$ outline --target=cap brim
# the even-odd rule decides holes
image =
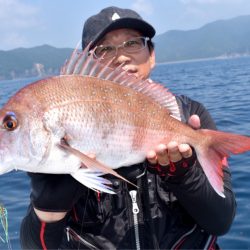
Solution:
[[[132,29],[136,30],[140,32],[145,36],[151,38],[155,35],[155,30],[151,25],[146,22],[145,21],[133,18],[122,18],[116,20],[109,25],[99,33],[96,36],[92,42],[90,49],[92,49],[102,37],[104,37],[105,34],[113,30],[118,29],[125,28]]]

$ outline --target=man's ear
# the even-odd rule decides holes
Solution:
[[[153,48],[150,52],[150,60],[149,58],[150,62],[151,68],[152,70],[155,66],[155,52]]]

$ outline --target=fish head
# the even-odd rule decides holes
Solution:
[[[30,98],[28,99],[20,98],[20,94],[11,98],[0,111],[0,175],[15,169],[18,169],[26,171],[31,171],[36,168],[45,156],[49,146],[49,134],[46,130],[43,125],[41,110],[38,109],[34,99]]]

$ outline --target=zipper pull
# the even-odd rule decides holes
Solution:
[[[67,241],[69,242],[70,240],[69,231],[69,227],[67,227],[66,230]]]
[[[137,192],[136,190],[132,190],[129,192],[132,200],[132,210],[133,214],[138,214],[139,212],[139,207],[138,207],[136,198]]]

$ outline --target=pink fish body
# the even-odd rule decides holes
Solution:
[[[107,80],[103,80],[92,77],[72,75],[64,75],[38,81],[25,87],[9,100],[2,109],[0,115],[0,120],[5,121],[15,119],[17,123],[17,129],[11,130],[1,129],[1,150],[3,147],[5,153],[9,152],[9,159],[16,158],[12,160],[10,169],[16,168],[30,171],[31,166],[35,172],[45,172],[48,165],[49,173],[60,173],[59,162],[63,160],[69,171],[74,172],[74,157],[67,158],[59,145],[62,138],[66,138],[68,145],[84,153],[94,152],[98,160],[114,169],[140,162],[145,159],[146,152],[162,140],[166,134],[168,120],[177,121],[169,115],[169,111],[163,108],[157,103],[130,88],[124,87]],[[19,166],[18,158],[22,159]]]
[[[12,97],[0,111],[0,174],[16,169],[33,172],[60,174],[69,174],[85,185],[93,189],[112,193],[110,182],[101,177],[102,174],[110,173],[122,178],[112,170],[124,166],[129,166],[144,161],[148,151],[160,143],[167,143],[173,140],[179,143],[187,143],[194,147],[199,161],[209,181],[219,195],[223,196],[223,182],[222,161],[224,157],[250,150],[250,137],[209,130],[195,130],[179,121],[181,115],[174,96],[160,85],[152,82],[139,80],[118,68],[115,72],[111,72],[108,67],[104,68],[98,62],[89,67],[90,63],[84,56],[83,65],[74,72],[67,72],[67,70],[76,69],[80,59],[74,57],[62,72],[67,74],[38,81],[25,87]],[[87,67],[88,76],[81,75],[80,70]],[[89,158],[87,153],[95,153],[96,160]],[[90,71],[95,76],[90,76]]]

